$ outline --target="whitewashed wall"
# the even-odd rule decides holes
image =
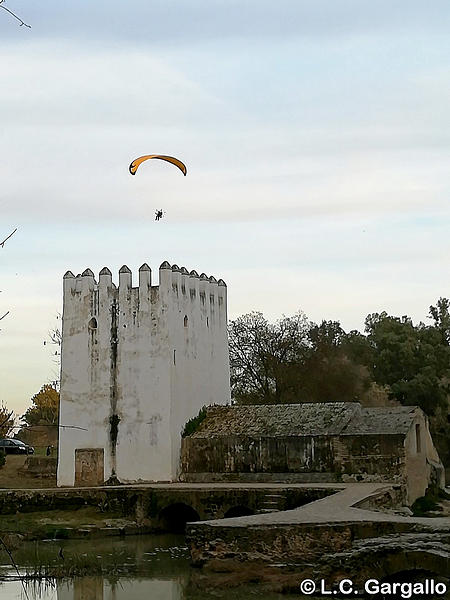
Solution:
[[[125,266],[120,269],[118,289],[112,282],[111,272],[106,268],[101,271],[98,285],[89,269],[76,278],[69,270],[64,277],[60,431],[58,477],[58,486],[73,486],[75,479],[75,448],[104,448],[106,481],[114,472],[121,482],[156,481],[170,481],[176,479],[179,471],[180,435],[186,421],[197,414],[202,406],[214,403],[223,404],[230,402],[226,301],[226,287],[223,281],[177,267],[164,262],[159,269],[159,286],[151,286],[151,270],[145,263],[139,271],[139,285],[133,288],[131,271]],[[114,413],[119,417],[117,444],[112,443],[110,432],[110,418]]]

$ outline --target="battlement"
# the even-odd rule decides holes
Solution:
[[[120,315],[120,321],[125,329],[130,327],[130,321],[138,326],[145,320],[155,318],[164,323],[171,313],[170,322],[179,322],[174,315],[183,312],[183,319],[190,323],[197,311],[207,327],[226,329],[227,317],[226,311],[227,299],[227,287],[223,280],[192,270],[164,261],[159,268],[159,285],[152,285],[152,270],[146,262],[139,268],[137,285],[133,287],[133,274],[128,266],[124,265],[119,269],[117,286],[113,281],[111,270],[106,267],[102,268],[96,281],[93,271],[88,268],[76,276],[70,270],[65,273],[63,281],[63,313],[67,319],[71,319],[74,326],[83,327],[86,320],[99,317],[106,325],[113,305]]]
[[[170,265],[169,261],[164,261],[159,268],[159,285],[152,287],[152,271],[148,264],[144,263],[139,269],[138,276],[138,286],[133,287],[131,270],[126,264],[121,267],[118,274],[118,287],[112,282],[112,273],[109,268],[105,267],[99,272],[98,280],[96,280],[93,271],[89,268],[85,269],[82,273],[75,276],[70,270],[66,272],[63,278],[64,282],[64,293],[70,292],[75,293],[87,293],[103,289],[133,290],[158,289],[162,291],[186,294],[190,292],[191,298],[199,294],[206,294],[207,290],[212,294],[217,294],[219,298],[225,296],[226,290],[226,285],[223,279],[218,280],[212,275],[208,276],[203,272],[200,276],[196,270],[188,271],[184,266],[180,267],[176,264]],[[192,290],[197,294],[191,294]]]

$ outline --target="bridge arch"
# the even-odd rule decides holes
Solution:
[[[178,502],[176,503],[170,504],[161,510],[158,517],[159,528],[165,531],[175,533],[183,533],[188,522],[200,521],[200,517],[196,510],[189,505],[182,502]]]
[[[415,580],[422,581],[428,577],[448,577],[448,558],[446,553],[441,553],[435,549],[430,551],[426,550],[422,550],[397,549],[394,551],[389,551],[372,553],[368,553],[364,560],[359,560],[360,577],[369,578],[374,578],[382,582],[408,582]]]

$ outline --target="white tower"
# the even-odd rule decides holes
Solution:
[[[100,272],[98,284],[89,268],[76,278],[69,270],[64,277],[59,451],[58,486],[97,485],[109,479],[129,483],[143,481],[172,481],[178,477],[181,433],[187,420],[195,416],[204,405],[230,403],[226,285],[223,281],[164,262],[159,268],[159,286],[151,286],[151,271],[146,263],[139,270],[139,287],[132,287],[132,273],[126,265],[119,270],[119,288],[113,284],[110,270],[106,267]]]

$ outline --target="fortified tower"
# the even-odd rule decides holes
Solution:
[[[171,265],[166,261],[159,267],[159,286],[151,286],[151,270],[146,263],[139,270],[139,286],[132,288],[132,273],[126,265],[119,270],[119,287],[112,282],[112,272],[106,267],[100,271],[98,284],[89,268],[76,277],[69,270],[64,276],[59,453],[58,486],[98,485],[109,479],[127,483],[143,481],[173,481],[179,474],[181,433],[186,421],[195,416],[203,405],[229,403],[230,399],[227,329],[227,289],[223,280]]]

